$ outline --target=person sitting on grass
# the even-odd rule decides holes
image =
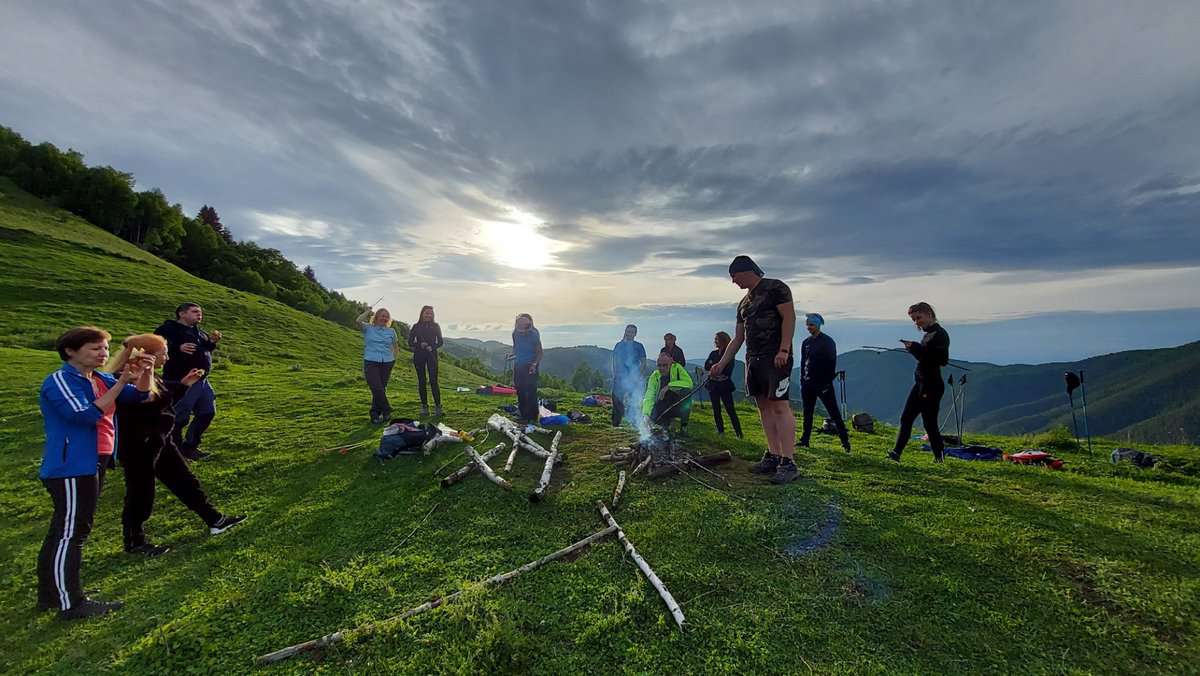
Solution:
[[[685,435],[692,402],[689,395],[693,387],[693,382],[685,367],[675,361],[670,354],[663,352],[657,358],[656,369],[648,378],[642,406],[642,414],[652,423],[667,427],[671,420],[678,419],[680,423],[679,433]]]
[[[117,404],[144,400],[150,390],[152,374],[145,358],[134,359],[118,377],[98,370],[108,360],[110,334],[96,327],[86,326],[68,330],[57,339],[56,348],[64,364],[43,381],[38,401],[44,421],[45,437],[44,452],[39,475],[53,502],[53,516],[37,562],[39,610],[58,609],[61,619],[77,619],[99,616],[120,608],[121,602],[105,602],[89,599],[84,593],[80,578],[80,571],[83,547],[91,531],[100,489],[98,471],[101,457],[117,451]]]
[[[154,557],[169,551],[168,547],[155,545],[147,541],[143,526],[153,510],[156,478],[189,508],[203,520],[212,535],[219,534],[245,520],[246,516],[226,516],[213,507],[175,442],[171,433],[175,422],[174,404],[185,397],[188,389],[201,381],[204,374],[200,369],[192,369],[177,383],[166,383],[156,375],[150,382],[149,394],[145,400],[118,403],[122,424],[119,430],[121,452],[118,460],[124,471],[125,494],[122,518],[125,552]],[[113,358],[109,371],[122,374],[134,351],[141,350],[153,359],[151,370],[162,367],[168,360],[167,342],[160,335],[140,334],[125,338],[121,351]]]

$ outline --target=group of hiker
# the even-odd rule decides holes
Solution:
[[[121,602],[93,600],[84,593],[80,578],[81,552],[90,533],[107,471],[119,465],[123,470],[125,493],[122,514],[123,543],[126,553],[153,557],[170,549],[148,541],[144,528],[153,508],[157,479],[204,522],[211,535],[221,534],[247,517],[223,514],[214,507],[187,463],[207,456],[201,449],[202,436],[216,415],[215,394],[209,381],[213,352],[222,338],[219,330],[208,334],[200,328],[204,310],[193,302],[177,306],[175,316],[152,332],[127,336],[115,356],[110,355],[110,334],[95,326],[74,327],[58,337],[55,346],[63,365],[45,378],[38,397],[46,434],[39,476],[51,498],[54,512],[37,563],[39,610],[57,609],[64,619],[95,617],[119,608]]]
[[[810,446],[816,402],[821,401],[845,452],[851,452],[850,438],[837,401],[834,385],[838,373],[836,342],[824,332],[825,318],[818,313],[805,314],[804,322],[808,337],[801,342],[800,384],[803,424],[800,438],[796,442],[796,420],[791,408],[791,377],[794,367],[793,342],[797,318],[790,288],[780,280],[769,278],[750,256],[737,256],[728,267],[731,281],[746,292],[737,306],[734,337],[721,330],[714,335],[714,350],[708,355],[700,377],[709,394],[716,430],[724,435],[723,408],[736,437],[743,437],[734,402],[736,387],[733,378],[735,358],[743,344],[746,348],[745,394],[756,402],[769,448],[751,470],[757,474],[771,475],[772,483],[783,484],[797,478],[793,448]],[[627,325],[622,339],[614,346],[612,374],[613,426],[621,425],[632,405],[641,397],[640,419],[666,427],[677,418],[681,434],[686,431],[692,397],[699,388],[689,375],[684,355],[673,334],[667,332],[653,371],[645,375],[646,348],[636,340],[637,326]],[[928,303],[922,302],[909,306],[907,315],[923,333],[922,341],[900,341],[917,362],[914,383],[903,410],[896,442],[888,457],[898,463],[917,417],[922,417],[936,462],[943,462],[944,443],[938,430],[938,413],[944,387],[939,369],[949,361],[949,334],[937,322],[936,313]]]

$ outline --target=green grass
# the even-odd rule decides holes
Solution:
[[[43,228],[46,213],[10,198],[0,206],[0,515],[0,673],[242,673],[254,670],[254,656],[319,635],[381,619],[549,553],[602,527],[593,501],[611,496],[616,472],[597,457],[632,438],[602,421],[568,427],[562,446],[568,457],[543,503],[526,501],[541,464],[522,456],[511,478],[517,490],[506,494],[477,476],[442,490],[433,475],[458,449],[378,464],[366,447],[343,454],[324,450],[378,434],[365,421],[369,398],[359,372],[357,335],[275,303],[206,283],[95,232],[93,245],[83,224],[66,240]],[[661,483],[632,479],[616,518],[684,607],[690,629],[680,635],[659,599],[614,541],[601,543],[571,562],[556,563],[369,637],[262,670],[268,673],[564,673],[621,671],[633,673],[948,672],[1185,673],[1200,664],[1200,479],[1184,474],[1107,465],[1114,442],[1099,441],[1094,460],[1084,451],[1062,450],[1068,471],[954,461],[939,466],[913,447],[900,466],[882,460],[891,432],[854,436],[855,454],[844,455],[829,436],[798,456],[804,478],[784,488],[767,485],[745,471],[764,445],[754,412],[741,408],[747,440],[717,437],[705,408],[696,407],[690,446],[701,453],[730,447],[738,457],[728,471],[740,502],[680,477]],[[36,387],[59,360],[44,348],[53,335],[76,322],[95,322],[121,334],[153,328],[182,297],[204,304],[210,326],[225,331],[223,366],[214,373],[220,411],[206,443],[214,458],[193,465],[218,508],[252,515],[245,525],[215,538],[164,489],[147,529],[172,552],[152,560],[126,556],[120,546],[121,473],[112,473],[83,562],[85,586],[126,602],[124,610],[93,622],[65,623],[33,610],[35,557],[50,514],[50,502],[36,478],[41,439]],[[477,386],[481,378],[448,366],[442,374],[448,423],[476,427],[505,400],[451,392],[456,385]],[[402,360],[389,390],[398,413],[415,409],[415,379]],[[823,530],[830,518],[839,521],[827,545],[793,558],[782,550]],[[1196,449],[1158,446],[1156,453],[1194,461]],[[974,438],[1015,450],[1031,439]]]

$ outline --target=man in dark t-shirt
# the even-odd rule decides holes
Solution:
[[[789,403],[790,376],[793,367],[792,344],[796,317],[790,289],[784,282],[767,277],[749,256],[737,256],[729,266],[731,281],[748,292],[737,307],[736,335],[719,362],[710,369],[711,376],[717,376],[733,360],[743,343],[747,346],[746,393],[756,401],[769,449],[751,471],[760,474],[772,474],[772,482],[779,484],[790,482],[797,476],[793,450],[796,422]]]

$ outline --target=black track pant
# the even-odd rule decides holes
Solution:
[[[616,427],[620,426],[625,416],[627,407],[635,411],[640,411],[640,407],[641,403],[638,398],[637,387],[631,387],[625,383],[621,382],[615,382],[611,393],[613,410],[612,413],[612,425]],[[632,417],[636,421],[637,416]]]
[[[517,391],[519,415],[523,421],[536,423],[540,420],[537,392],[539,376],[536,372],[531,374],[529,370],[530,364],[517,364],[514,371],[514,387]]]
[[[426,387],[427,381],[436,407],[441,405],[440,390],[438,380],[438,357],[436,352],[414,352],[413,363],[416,371],[420,401],[422,406],[428,406]]]
[[[390,375],[394,366],[394,362],[380,362],[364,361],[364,376],[372,395],[372,403],[370,413],[372,417],[389,415],[392,410],[386,394],[386,390]]]
[[[84,598],[80,577],[80,569],[83,545],[91,531],[99,493],[99,483],[96,475],[49,479],[43,482],[53,501],[54,511],[48,532],[39,554],[37,567],[39,605],[69,609]]]
[[[912,426],[917,417],[921,417],[932,449],[936,457],[942,457],[944,450],[943,440],[939,429],[939,413],[940,403],[946,387],[940,378],[928,383],[915,383],[910,391],[902,413],[894,452],[898,456],[907,444],[912,431]]]
[[[728,391],[724,392],[710,392],[710,397],[713,413],[715,426],[718,433],[724,434],[724,426],[720,407],[723,405],[730,419],[731,425],[737,437],[741,438],[743,436],[739,420],[734,406],[733,391]]]
[[[182,502],[210,527],[222,516],[210,503],[199,482],[177,449],[171,445],[156,455],[141,449],[124,449],[121,455],[121,462],[124,469],[125,494],[122,521],[126,548],[145,543],[144,525],[152,513],[155,497],[155,480],[160,481]]]
[[[829,419],[833,421],[840,439],[844,441],[848,440],[848,433],[838,403],[833,384],[829,383],[821,391],[815,388],[802,388],[803,416],[803,423],[801,443],[807,445],[811,436],[816,403],[819,399],[826,411]]]

